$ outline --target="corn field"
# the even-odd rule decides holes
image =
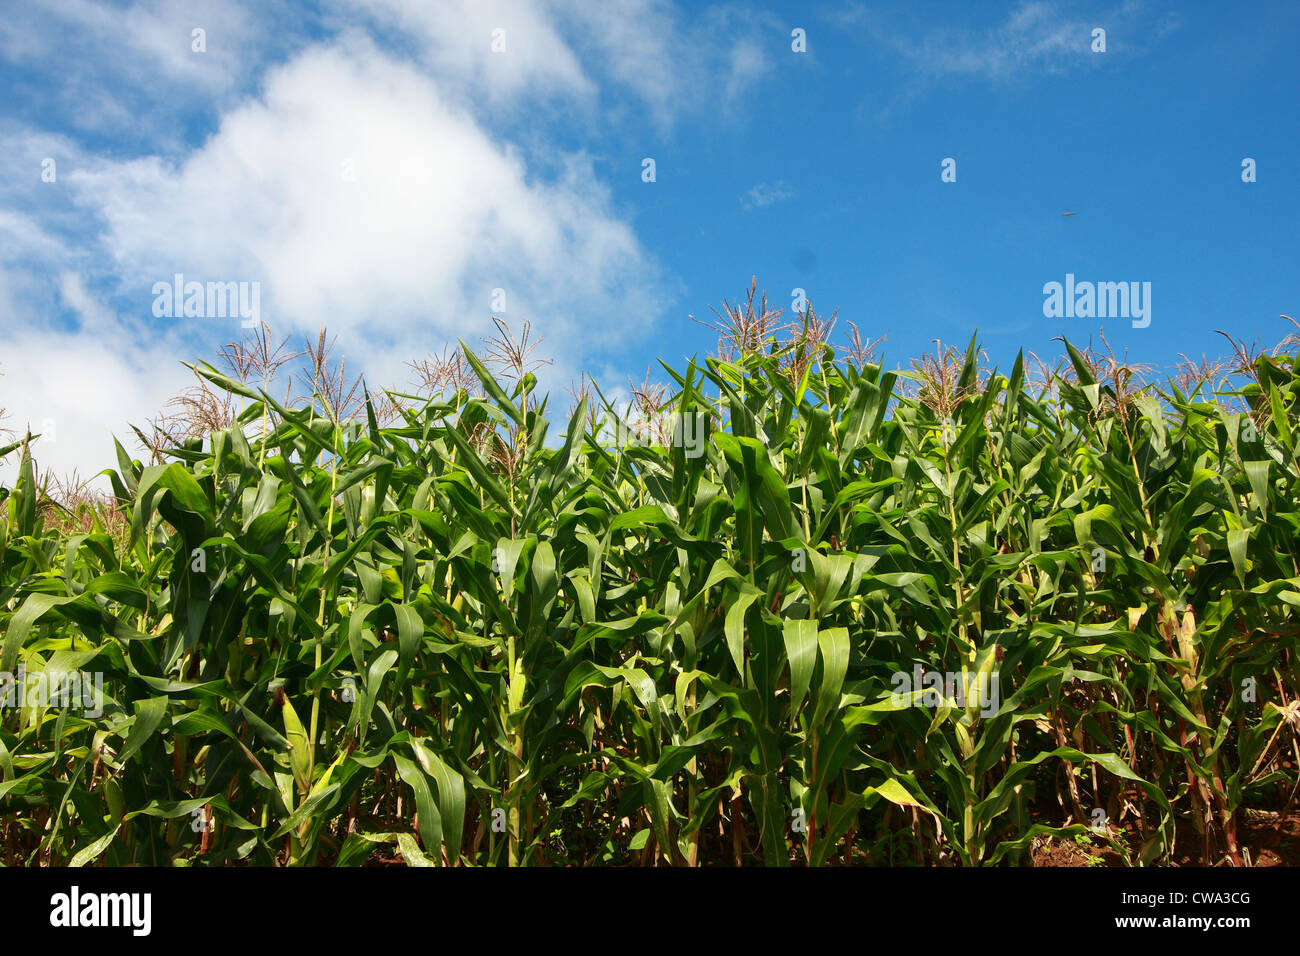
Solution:
[[[416,401],[361,393],[353,416],[323,395],[299,408],[202,362],[194,370],[233,406],[229,426],[182,439],[147,466],[118,445],[111,508],[77,517],[45,492],[31,459],[39,439],[9,444],[17,479],[0,493],[0,672],[53,686],[61,673],[102,673],[101,707],[33,706],[7,676],[0,718],[0,861],[10,865],[1026,865],[1042,841],[1087,836],[1125,865],[1252,863],[1242,824],[1249,810],[1286,815],[1300,783],[1300,686],[1296,669],[1300,590],[1300,369],[1295,351],[1247,356],[1231,389],[1207,377],[1140,387],[1123,366],[1068,345],[1061,367],[1031,382],[1022,356],[1007,375],[983,366],[976,342],[898,372],[806,339],[778,346],[761,339],[676,370],[637,422],[584,393],[557,439],[531,373],[504,380],[465,346],[470,379]]]

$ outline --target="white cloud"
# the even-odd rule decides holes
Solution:
[[[0,357],[0,404],[7,412],[0,426],[10,431],[0,444],[19,438],[28,430],[42,436],[32,446],[32,455],[44,473],[65,477],[76,471],[83,480],[117,463],[113,443],[115,435],[133,457],[143,457],[130,425],[145,426],[170,397],[194,382],[190,372],[178,364],[185,345],[174,337],[129,335],[119,317],[88,292],[77,275],[67,272],[58,279],[61,303],[76,315],[79,325],[63,331],[31,326],[11,329]],[[0,463],[0,477],[10,482],[19,462],[16,451]],[[100,490],[108,490],[107,481],[101,478],[92,484]]]
[[[421,0],[360,0],[348,6],[366,11],[380,23],[395,26],[415,39],[422,64],[443,83],[454,85],[459,93],[484,92],[494,101],[531,93],[557,93],[588,99],[596,92],[546,5],[530,0],[446,0],[436,4]],[[493,49],[494,33],[501,29],[504,48],[498,52]]]
[[[1093,28],[1107,28],[1107,53],[1117,53],[1117,44],[1124,46],[1124,38],[1132,34],[1143,5],[1129,0],[1112,9],[1084,16],[1051,0],[1026,0],[1007,13],[1000,23],[986,27],[929,27],[919,32],[897,23],[886,23],[884,18],[858,2],[834,11],[829,18],[843,29],[864,31],[910,63],[915,72],[933,79],[949,75],[974,76],[1001,82],[1036,73],[1059,73],[1071,69],[1100,65],[1104,59],[1091,51]]]
[[[752,87],[767,70],[768,66],[765,47],[753,37],[744,37],[737,40],[731,47],[727,55],[728,68],[724,77],[723,86],[726,100],[736,100]]]
[[[0,17],[0,57],[21,66],[24,100],[38,100],[46,117],[54,111],[67,126],[116,138],[135,137],[148,138],[157,150],[179,148],[185,135],[184,125],[176,122],[178,115],[198,113],[230,101],[252,78],[273,47],[299,27],[299,18],[282,24],[271,22],[269,9],[260,5],[248,7],[237,0],[191,0],[183,5],[166,0],[139,0],[124,5],[81,0],[37,0],[19,16]],[[206,31],[206,52],[192,51],[192,31],[197,27]]]
[[[796,193],[792,190],[782,181],[771,183],[759,183],[747,190],[740,198],[742,206],[746,211],[764,207],[796,197]]]
[[[673,5],[665,0],[610,0],[597,4],[574,0],[560,0],[558,5],[573,22],[580,26],[585,44],[598,54],[610,77],[629,88],[650,107],[655,121],[665,127],[683,105],[684,86],[692,77],[696,58],[685,59],[680,53],[693,45],[693,38],[681,36]]]
[[[1071,64],[1073,58],[1079,66],[1090,53],[1092,20],[1062,16],[1051,3],[1028,2],[1013,10],[999,26],[983,31],[959,34],[948,31],[936,31],[916,41],[899,40],[898,49],[910,58],[919,69],[927,73],[981,75],[993,79],[1004,79],[1026,69],[1059,72]]]
[[[770,68],[758,32],[772,25],[770,14],[723,5],[698,8],[688,20],[671,0],[449,0],[435,5],[422,0],[360,0],[360,7],[379,24],[398,28],[415,41],[420,61],[450,97],[514,108],[537,97],[558,98],[594,116],[597,110],[624,115],[624,107],[612,93],[625,89],[646,105],[659,131],[666,131],[680,115],[738,103]],[[504,30],[505,52],[492,52],[492,35],[497,28]],[[716,91],[716,95],[701,97],[701,90]]]
[[[688,20],[670,0],[604,0],[600,4],[581,0],[554,0],[555,9],[579,27],[575,41],[596,55],[591,58],[616,82],[625,86],[650,107],[652,120],[665,131],[679,115],[739,106],[770,68],[762,35],[766,30],[769,42],[784,42],[771,13],[727,5],[696,8]]]
[[[4,235],[6,249],[14,251],[21,249],[30,254],[34,253],[47,257],[53,257],[61,255],[63,251],[63,244],[30,215],[0,208],[0,235]]]
[[[394,60],[357,35],[338,45],[312,47],[266,76],[263,94],[224,115],[216,134],[179,164],[152,157],[123,161],[83,157],[78,168],[60,176],[85,212],[105,224],[99,259],[109,259],[120,284],[122,320],[136,337],[150,334],[153,283],[183,272],[188,281],[260,281],[262,315],[278,333],[313,333],[322,322],[337,334],[349,368],[364,368],[372,384],[406,381],[404,362],[462,337],[473,346],[489,328],[493,288],[507,291],[507,321],[529,320],[545,341],[539,354],[558,359],[538,376],[557,393],[577,374],[587,356],[616,351],[649,335],[669,295],[652,258],[615,211],[587,156],[553,154],[546,164],[558,172],[541,180],[518,149],[492,139],[470,114],[447,101],[433,82],[413,66]],[[236,319],[177,319],[166,335],[187,335],[189,351],[172,357],[191,359],[241,335]],[[344,178],[349,160],[355,181]]]
[[[489,330],[493,289],[506,290],[510,323],[530,320],[550,365],[537,372],[559,418],[567,386],[585,368],[613,369],[613,356],[653,338],[655,321],[676,293],[594,172],[619,121],[643,129],[647,112],[664,133],[681,114],[739,105],[769,68],[761,23],[728,6],[683,12],[665,0],[613,0],[600,6],[568,0],[331,1],[302,21],[278,23],[280,7],[214,2],[185,6],[154,0],[120,4],[45,0],[28,23],[0,22],[0,56],[22,69],[39,62],[64,64],[30,80],[42,116],[12,110],[0,133],[0,307],[7,310],[5,343],[0,348],[0,406],[9,407],[8,428],[54,421],[56,437],[37,456],[52,470],[87,473],[113,464],[112,433],[134,448],[128,423],[143,424],[193,378],[180,364],[241,336],[238,319],[154,319],[152,285],[181,272],[187,279],[260,282],[262,315],[280,336],[330,327],[351,370],[364,369],[371,387],[409,382],[404,362],[462,338],[474,347]],[[58,185],[39,183],[39,158],[58,157]],[[207,29],[207,54],[190,51],[192,28]],[[506,53],[492,53],[492,30],[505,29]],[[212,131],[195,146],[194,125]]]
[[[605,293],[611,275],[639,271],[643,255],[631,231],[610,215],[603,190],[593,181],[589,162],[573,156],[558,182],[533,182],[523,157],[491,140],[471,116],[449,105],[424,76],[360,41],[345,48],[312,48],[267,77],[265,96],[226,115],[217,134],[176,169],[155,160],[105,164],[72,179],[84,202],[101,209],[109,224],[108,241],[129,273],[169,276],[174,266],[222,271],[230,278],[263,279],[285,318],[311,327],[327,315],[333,324],[437,324],[448,331],[464,321],[444,310],[472,309],[486,318],[489,289],[514,285],[522,297]],[[350,160],[356,181],[343,175]]]

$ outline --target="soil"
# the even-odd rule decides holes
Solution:
[[[1238,839],[1243,852],[1248,854],[1251,865],[1259,867],[1300,866],[1300,807],[1294,807],[1283,817],[1276,811],[1245,809],[1241,811],[1238,824]],[[1081,845],[1070,839],[1049,838],[1034,847],[1031,855],[1034,866],[1077,867],[1126,865],[1123,856],[1111,848],[1093,840],[1093,846]],[[1204,856],[1202,840],[1190,824],[1179,820],[1175,827],[1175,854],[1166,865],[1181,866],[1229,866],[1229,861],[1220,840],[1211,847],[1208,859]],[[1135,837],[1123,841],[1134,857],[1141,840]]]

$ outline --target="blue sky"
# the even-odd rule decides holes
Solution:
[[[539,374],[563,411],[566,387],[587,371],[609,392],[715,345],[715,336],[687,318],[741,296],[752,276],[788,314],[794,288],[804,289],[819,312],[835,309],[872,339],[885,335],[884,362],[905,367],[937,340],[963,346],[977,328],[991,361],[1007,368],[1020,348],[1055,357],[1055,335],[1083,343],[1100,331],[1131,360],[1159,365],[1226,352],[1216,328],[1269,347],[1295,329],[1278,315],[1300,316],[1300,86],[1294,56],[1300,9],[1294,2],[1235,8],[1193,3],[673,3],[666,0],[500,0],[163,3],[54,0],[0,21],[0,399],[11,430],[30,424],[54,437],[37,455],[49,469],[90,474],[113,463],[110,434],[125,437],[189,382],[181,364],[242,336],[238,318],[154,316],[153,284],[182,272],[187,280],[260,283],[260,314],[278,333],[302,335],[327,324],[353,369],[379,384],[407,384],[405,361],[490,332],[493,289],[504,289],[507,321],[529,320],[552,364]],[[1121,318],[1045,318],[1043,285],[1072,273],[1078,281],[1151,283],[1149,326]],[[956,160],[956,182],[940,181],[943,159]],[[1242,182],[1242,159],[1255,160],[1256,182]],[[791,49],[794,29],[806,31],[806,52]],[[1105,52],[1092,51],[1094,28],[1105,29]],[[655,182],[642,181],[644,159],[655,160]]]

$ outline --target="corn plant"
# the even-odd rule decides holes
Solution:
[[[498,375],[471,349],[422,370],[435,395],[372,394],[325,373],[309,377],[305,402],[277,401],[266,383],[274,348],[233,376],[198,362],[193,371],[224,413],[206,429],[156,429],[147,466],[118,444],[111,506],[67,515],[36,477],[30,440],[0,448],[20,461],[13,488],[0,489],[0,673],[103,675],[102,701],[93,709],[14,701],[0,710],[0,860],[26,864],[511,865],[899,863],[973,865],[1028,861],[1036,840],[1092,833],[1138,864],[1172,860],[1181,823],[1194,829],[1201,859],[1249,863],[1238,825],[1244,808],[1289,810],[1298,784],[1297,611],[1300,606],[1296,354],[1248,356],[1247,382],[1142,385],[1129,365],[1067,344],[1068,365],[1035,390],[1019,357],[1007,376],[983,367],[975,339],[964,353],[941,347],[908,371],[886,371],[859,337],[845,359],[825,342],[832,323],[804,316],[779,343],[777,317],[751,295],[726,310],[725,354],[672,370],[665,388],[641,390],[644,410],[699,427],[697,444],[670,428],[631,444],[632,423],[585,391],[554,441],[524,343],[497,340]],[[323,335],[312,351],[317,370],[328,366]],[[1121,820],[1136,843],[1116,842]]]

